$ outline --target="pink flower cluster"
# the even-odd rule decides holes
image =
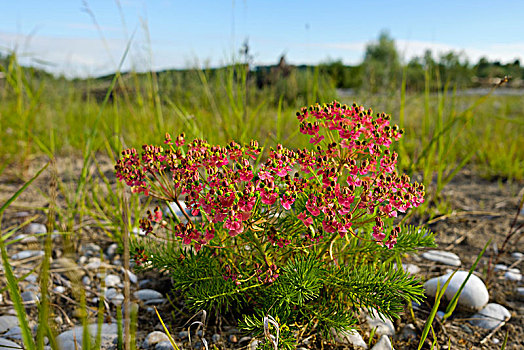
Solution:
[[[402,132],[397,126],[390,126],[390,117],[382,113],[376,115],[360,106],[345,106],[335,101],[330,104],[312,106],[297,112],[301,133],[308,135],[315,149],[291,150],[280,145],[270,150],[266,161],[255,169],[253,163],[260,155],[261,149],[256,141],[243,146],[231,141],[226,147],[209,145],[204,140],[196,139],[186,145],[184,135],[177,137],[175,143],[166,133],[165,148],[145,145],[140,158],[135,149],[125,150],[115,167],[117,177],[138,192],[165,200],[176,201],[182,196],[194,215],[202,215],[202,223],[189,222],[176,224],[175,234],[186,244],[193,243],[197,250],[211,241],[218,231],[226,231],[232,238],[248,230],[263,232],[262,239],[280,248],[308,239],[319,243],[325,236],[355,234],[353,229],[374,220],[373,237],[377,243],[391,248],[395,245],[400,229],[395,227],[387,234],[383,219],[395,217],[398,213],[423,203],[424,187],[416,183],[412,184],[408,176],[395,173],[397,154],[389,150],[392,141],[400,139]],[[300,224],[295,231],[283,232],[274,226],[276,216],[284,213],[294,216]],[[153,232],[152,223],[161,219],[156,212],[140,222],[147,232]],[[293,209],[297,202],[299,210]]]

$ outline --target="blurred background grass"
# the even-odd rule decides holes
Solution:
[[[522,82],[524,70],[518,61],[504,65],[482,59],[474,65],[462,60],[459,54],[451,52],[435,59],[429,50],[424,57],[414,58],[406,64],[401,64],[393,39],[383,32],[376,42],[368,44],[363,62],[356,66],[345,66],[340,61],[328,62],[313,66],[293,66],[286,63],[284,55],[275,66],[253,66],[247,41],[229,65],[218,68],[177,70],[143,73],[118,73],[115,86],[110,86],[116,75],[95,78],[67,80],[36,69],[19,66],[15,53],[0,58],[0,124],[1,170],[13,164],[23,164],[39,154],[81,155],[96,123],[97,129],[93,151],[116,154],[124,147],[140,147],[143,143],[161,143],[165,131],[174,134],[185,132],[188,137],[202,137],[212,143],[245,142],[254,139],[269,146],[284,142],[291,148],[305,147],[308,141],[298,135],[295,113],[300,107],[318,102],[329,102],[335,99],[345,103],[357,102],[376,111],[391,114],[394,121],[407,129],[399,150],[402,170],[412,173],[427,171],[429,165],[434,173],[443,166],[453,170],[458,165],[472,167],[480,176],[521,181],[524,177],[524,108]],[[506,76],[511,76],[511,80],[486,99],[481,97]],[[99,124],[98,118],[104,98],[109,92],[108,102],[102,112]]]

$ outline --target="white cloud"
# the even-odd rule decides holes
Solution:
[[[98,76],[114,72],[117,68],[125,52],[128,42],[123,39],[106,39],[104,43],[102,39],[84,38],[40,36],[28,37],[24,35],[0,32],[0,51],[5,53],[14,52],[18,55],[21,64],[31,65],[43,68],[55,74],[63,74],[68,77],[77,77]],[[152,66],[156,69],[165,68],[168,63],[181,66],[185,63],[181,58],[176,58],[180,61],[173,60],[173,53],[162,49],[156,50],[162,54],[157,57],[153,46],[153,59],[149,58],[149,50],[146,43],[140,40],[136,34],[121,70],[129,70],[136,66],[140,70],[146,70],[151,68],[153,61],[157,63]]]
[[[3,44],[0,49],[5,52],[15,52],[20,58],[21,64],[33,64],[58,74],[62,73],[68,76],[80,76],[104,74],[110,71],[114,71],[117,66],[119,57],[124,52],[126,44],[123,40],[115,39],[107,39],[107,49],[100,39],[57,37],[38,36],[30,37],[18,34],[6,33],[0,32],[0,40]],[[48,62],[48,65],[40,62]]]

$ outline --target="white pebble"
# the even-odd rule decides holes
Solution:
[[[472,274],[465,285],[458,300],[458,308],[473,310],[480,310],[489,300],[489,294],[487,288],[481,279],[473,274]],[[450,301],[457,292],[468,275],[468,271],[457,271],[450,282],[444,294],[443,299],[449,301]],[[424,285],[427,295],[432,298],[436,295],[438,284],[441,289],[452,273],[448,273],[448,274],[428,280]]]
[[[157,291],[150,289],[143,289],[137,291],[133,294],[135,298],[145,301],[156,299],[160,299],[163,298],[162,294]]]
[[[373,347],[371,350],[393,350],[391,342],[388,336],[386,335],[382,335],[379,340]]]
[[[514,252],[513,254],[512,252],[512,257],[517,260],[519,259],[523,259],[524,258],[524,254],[520,252]]]
[[[434,250],[430,250],[421,254],[422,257],[426,259],[444,264],[453,266],[457,266],[457,267],[461,265],[461,261],[459,257],[455,254],[451,252],[445,251]]]
[[[334,336],[335,341],[342,344],[346,344],[346,345],[350,344],[354,347],[360,347],[365,349],[369,349],[366,343],[363,339],[361,335],[355,330],[345,331],[337,331],[332,327],[331,331]]]
[[[395,333],[395,329],[392,321],[388,319],[383,316],[383,320],[380,318],[378,313],[374,309],[372,314],[366,316],[367,323],[368,323],[371,329],[376,328],[376,333],[380,335],[388,335],[393,336]]]
[[[119,276],[118,275],[110,274],[105,277],[105,282],[107,287],[114,287],[121,283],[121,280]]]
[[[22,251],[11,256],[11,259],[14,260],[19,260],[26,259],[38,256],[42,256],[44,255],[44,251],[40,250],[24,250],[26,251]]]
[[[491,303],[486,305],[483,309],[471,317],[472,318],[469,322],[474,325],[482,328],[492,330],[499,326],[503,321],[508,320],[511,316],[510,312],[506,308],[501,305],[495,303]]]
[[[522,280],[522,275],[518,269],[510,269],[505,273],[504,277],[508,280],[518,282]]]

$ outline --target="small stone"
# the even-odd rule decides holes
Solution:
[[[493,270],[496,272],[501,271],[505,271],[509,268],[505,265],[501,264],[497,264],[495,265]]]
[[[119,306],[123,303],[124,299],[124,295],[122,293],[118,293],[112,298],[111,299],[111,304],[112,302],[115,306]]]
[[[155,349],[156,350],[174,350],[174,348],[170,341],[169,340],[167,341],[163,341],[156,344]]]
[[[110,274],[105,277],[105,283],[107,287],[114,287],[121,283],[121,279],[120,276],[112,274]]]
[[[106,290],[105,294],[105,298],[109,300],[110,300],[115,297],[118,293],[116,289],[114,288],[110,288]]]
[[[129,280],[132,284],[136,284],[138,280],[136,275],[132,272],[128,270],[127,270],[122,267],[121,270],[123,273],[127,273]]]
[[[334,336],[334,338],[337,343],[346,344],[346,345],[350,344],[354,347],[359,347],[365,349],[369,349],[366,343],[363,339],[361,335],[355,330],[345,331],[337,331],[333,328],[331,328],[331,331]]]
[[[516,282],[520,282],[522,279],[522,275],[518,269],[508,269],[504,275],[505,279]]]
[[[0,349],[5,349],[14,350],[18,349],[22,350],[23,348],[19,345],[9,340],[2,338],[0,338]]]
[[[112,243],[106,250],[106,254],[109,259],[111,259],[115,256],[118,249],[118,244],[116,243]]]
[[[61,294],[65,293],[66,289],[64,286],[57,286],[52,290],[56,293],[60,293]]]
[[[403,264],[403,267],[404,271],[412,275],[416,274],[420,272],[420,267],[416,265],[412,264]]]
[[[57,316],[53,319],[55,323],[55,324],[59,326],[63,324],[63,320],[61,316]]]
[[[257,350],[258,346],[260,343],[261,342],[257,339],[253,339],[249,345],[248,344],[249,350]]]
[[[38,275],[37,277],[35,274],[31,274],[29,275],[25,278],[25,282],[26,281],[30,283],[36,283],[38,279]]]
[[[376,328],[376,333],[379,335],[388,335],[393,336],[395,333],[394,325],[393,325],[392,321],[384,317],[383,321],[379,316],[375,309],[372,313],[372,314],[366,316],[366,319],[371,329]]]
[[[448,265],[455,266],[460,266],[461,264],[460,258],[455,254],[451,252],[435,250],[430,250],[421,254],[422,257],[426,259]]]
[[[495,344],[496,345],[500,343],[500,340],[497,338],[493,338],[492,340],[493,344]]]
[[[44,255],[44,251],[42,250],[26,250],[17,253],[11,256],[11,259],[14,260],[19,260],[26,259],[38,256],[42,256]]]
[[[101,262],[100,258],[96,257],[93,257],[89,258],[89,263],[86,265],[85,266],[86,269],[91,270],[98,270],[101,266]]]
[[[9,331],[3,334],[3,337],[14,340],[22,340],[22,335],[21,328],[18,326],[11,328]]]
[[[153,331],[147,335],[142,345],[144,349],[146,349],[152,347],[157,344],[164,341],[168,341],[169,343],[169,337],[163,332],[157,331]]]
[[[386,335],[382,335],[379,340],[373,347],[371,350],[393,350],[391,342],[388,336]]]
[[[221,338],[220,334],[213,334],[212,339],[211,337],[212,343],[217,343],[219,342]]]
[[[509,320],[511,316],[510,312],[503,306],[495,303],[490,303],[485,306],[482,310],[475,314],[469,322],[474,325],[485,329],[492,330],[499,326],[503,322]]]
[[[234,334],[233,334],[229,336],[229,341],[232,343],[237,343],[238,341],[238,339],[236,335]]]
[[[522,259],[524,258],[524,254],[520,252],[514,252],[510,255],[516,260]]]
[[[30,214],[30,213],[26,211],[19,211],[21,212],[17,212],[13,214],[13,217],[16,218],[23,218],[31,215]]]
[[[38,223],[30,223],[29,225],[25,226],[24,231],[25,233],[30,234],[36,234],[47,233],[47,230],[45,225]]]
[[[82,249],[86,256],[90,257],[93,256],[100,256],[100,252],[101,250],[100,246],[94,243],[87,243]]]
[[[87,286],[90,285],[91,281],[88,275],[84,276],[82,279],[82,283]]]
[[[35,292],[31,291],[25,291],[20,294],[22,298],[23,301],[26,302],[26,305],[34,305],[37,301],[38,303],[39,299]]]
[[[480,278],[472,274],[465,285],[459,297],[457,307],[467,310],[473,310],[478,311],[489,301],[489,294],[487,288]],[[449,302],[458,291],[468,274],[467,271],[457,271],[448,286],[442,299]],[[438,284],[442,289],[442,287],[451,275],[449,272],[448,274],[428,280],[424,285],[426,293],[429,297],[434,298],[436,294]]]
[[[436,316],[440,319],[442,319],[444,317],[445,313],[444,311],[439,310],[438,312],[437,310]]]
[[[142,289],[133,293],[134,297],[143,301],[146,301],[156,299],[162,299],[163,295],[157,291],[150,289]]]

